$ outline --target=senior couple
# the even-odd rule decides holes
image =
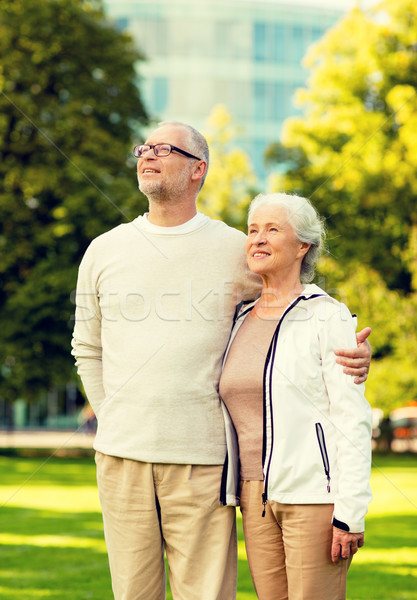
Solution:
[[[115,600],[162,600],[165,596],[164,552],[168,562],[173,600],[234,600],[237,564],[235,506],[241,505],[248,561],[256,593],[261,600],[342,600],[345,596],[347,571],[353,555],[364,543],[364,518],[371,495],[369,490],[371,425],[370,409],[364,397],[364,383],[370,364],[369,327],[355,335],[355,321],[346,307],[311,282],[324,239],[323,222],[308,199],[284,194],[257,196],[248,211],[248,236],[196,211],[196,199],[207,173],[209,153],[205,138],[189,125],[165,121],[152,132],[144,145],[135,146],[139,187],[149,200],[149,212],[96,238],[88,248],[79,269],[73,351],[85,391],[99,422],[95,443],[98,485]]]

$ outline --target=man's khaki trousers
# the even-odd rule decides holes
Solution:
[[[97,452],[96,456],[98,488],[103,515],[104,528],[115,600],[163,600],[165,596],[166,579],[164,561],[164,551],[167,557],[171,590],[174,600],[234,600],[236,596],[237,554],[235,511],[233,507],[220,507],[219,500],[222,466],[205,466],[154,464],[114,457]]]

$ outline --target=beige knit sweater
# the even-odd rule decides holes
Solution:
[[[143,216],[97,237],[91,244],[80,265],[77,289],[76,322],[73,339],[73,354],[88,398],[97,416],[98,430],[94,447],[103,453],[148,462],[191,464],[221,464],[225,457],[225,439],[223,418],[218,395],[218,386],[222,358],[229,336],[236,304],[243,298],[252,298],[260,293],[260,281],[248,271],[244,250],[245,236],[237,230],[199,214],[183,226],[167,228],[153,226]]]

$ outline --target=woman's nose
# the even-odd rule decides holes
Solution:
[[[265,232],[258,232],[255,237],[253,241],[254,244],[261,245],[265,243],[266,241],[266,237],[264,233]]]

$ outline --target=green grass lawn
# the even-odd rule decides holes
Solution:
[[[69,459],[59,458],[46,459],[0,457],[0,600],[31,600],[39,598],[50,600],[112,600],[111,590],[98,496],[95,481],[95,466],[92,458]],[[372,483],[374,496],[367,520],[366,545],[355,557],[348,577],[348,600],[417,600],[417,456],[375,456]],[[239,573],[238,600],[255,600],[245,555],[241,523],[239,517]]]

